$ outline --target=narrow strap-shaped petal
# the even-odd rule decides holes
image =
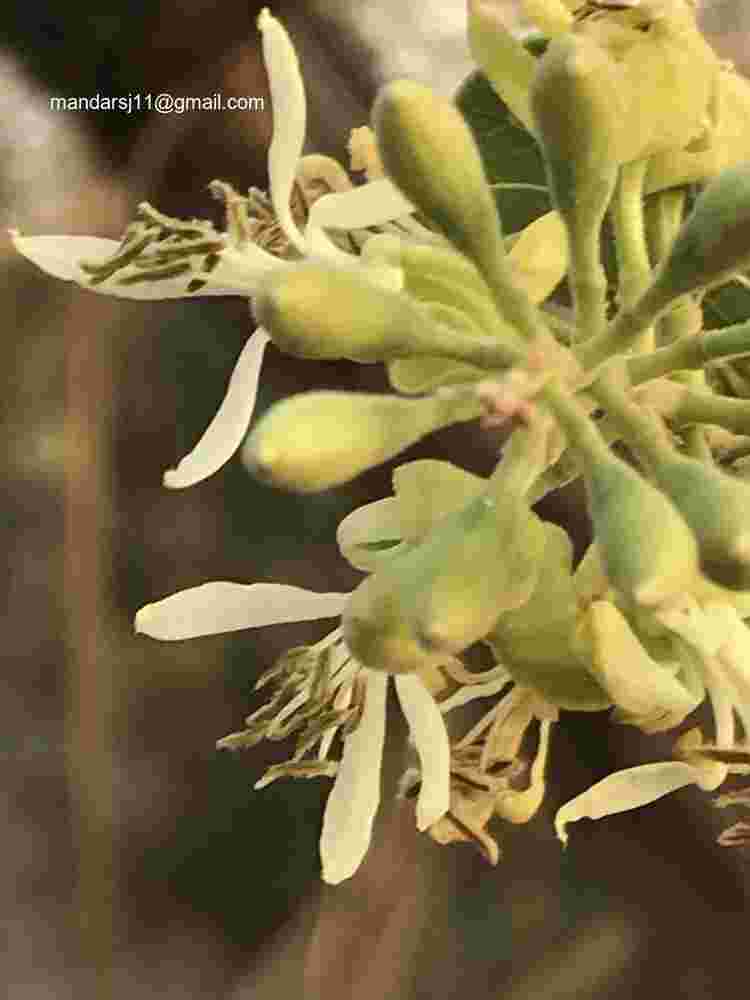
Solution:
[[[228,248],[220,253],[218,264],[212,272],[204,277],[191,271],[173,277],[122,284],[119,272],[106,280],[92,285],[91,276],[82,269],[81,263],[104,263],[120,249],[121,245],[117,240],[88,236],[48,235],[25,237],[11,230],[12,241],[16,250],[46,273],[61,280],[72,281],[89,290],[105,295],[133,300],[150,301],[232,295],[249,297],[257,291],[260,281],[265,274],[289,264],[254,245],[249,245],[239,252]],[[205,283],[194,292],[188,291],[188,284],[198,276]]]
[[[382,757],[385,737],[385,713],[388,675],[362,669],[367,682],[363,715],[356,730],[345,738],[342,759],[326,806],[320,843],[323,880],[330,884],[337,884],[352,876],[361,863],[369,847],[374,819],[379,804]]]
[[[584,818],[597,819],[644,806],[687,785],[699,783],[702,777],[700,770],[684,762],[668,761],[647,764],[620,771],[608,776],[562,806],[556,814],[555,827],[558,837],[563,843],[567,843],[566,825]]]
[[[363,185],[350,191],[327,194],[316,201],[312,206],[307,226],[346,230],[363,229],[384,224],[414,212],[415,208],[396,187],[390,180],[384,178]]]
[[[276,624],[335,617],[340,615],[350,595],[341,593],[319,593],[288,585],[269,583],[258,583],[246,585],[216,580],[182,591],[141,608],[135,617],[135,630],[157,639],[170,641]]]
[[[298,61],[292,42],[280,22],[264,7],[258,18],[258,27],[262,34],[263,55],[267,71],[273,111],[273,134],[268,156],[270,190],[273,207],[280,225],[291,242],[301,252],[305,253],[305,241],[292,217],[290,204],[295,175],[304,144],[306,125],[306,98]]]
[[[396,691],[420,760],[422,780],[416,808],[418,830],[423,831],[436,822],[448,811],[450,803],[450,744],[444,720],[435,701],[418,676],[414,674],[402,674],[395,677]]]
[[[240,355],[230,378],[226,394],[217,412],[195,448],[180,460],[176,468],[165,471],[163,479],[165,486],[172,489],[188,487],[209,477],[224,465],[238,449],[247,431],[255,407],[259,377],[266,345],[270,339],[266,331],[260,326],[248,340]]]

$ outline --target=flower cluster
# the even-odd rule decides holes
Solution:
[[[388,679],[391,674],[417,757],[402,780],[402,795],[416,795],[416,825],[438,842],[473,841],[493,865],[501,854],[489,822],[526,823],[546,797],[553,730],[567,711],[610,712],[611,721],[651,733],[675,730],[674,757],[613,773],[559,808],[554,825],[564,843],[571,823],[640,807],[686,785],[714,791],[731,775],[750,773],[750,512],[750,489],[742,462],[750,452],[750,321],[706,331],[702,307],[710,293],[750,269],[750,87],[716,56],[698,32],[690,0],[632,0],[616,4],[537,0],[526,7],[545,37],[534,53],[507,30],[496,0],[469,0],[469,41],[478,66],[497,94],[498,120],[509,112],[530,132],[541,152],[552,210],[507,237],[475,138],[455,104],[408,80],[389,84],[378,97],[369,127],[351,133],[352,171],[365,171],[361,184],[328,157],[304,156],[305,96],[294,48],[280,23],[265,9],[258,19],[276,119],[268,160],[270,194],[211,185],[226,208],[226,228],[169,218],[145,203],[120,243],[84,237],[14,237],[17,249],[49,273],[102,293],[138,298],[233,294],[251,298],[259,326],[240,356],[223,404],[194,450],[163,477],[166,487],[186,487],[216,472],[238,449],[251,472],[285,489],[312,493],[344,483],[438,428],[473,419],[509,430],[497,467],[484,479],[445,461],[414,461],[395,468],[392,495],[351,512],[338,527],[339,551],[364,578],[351,594],[315,593],[280,584],[206,583],[141,608],[135,629],[157,639],[172,640],[301,620],[340,619],[333,632],[313,646],[290,649],[257,683],[273,689],[271,699],[217,746],[233,750],[296,736],[293,758],[270,768],[257,787],[283,776],[332,777],[321,837],[323,877],[334,884],[353,875],[367,851],[379,802]],[[394,393],[309,392],[277,402],[250,427],[264,348],[269,339],[290,356],[385,364]],[[532,509],[540,498],[582,475],[594,540],[576,568],[568,534]],[[617,285],[614,306],[603,261],[604,218],[614,231]],[[481,699],[486,713],[461,735],[448,714]],[[738,822],[721,838],[726,845],[750,841],[750,823]],[[719,807],[748,805],[748,791],[733,789],[715,799]],[[707,735],[690,716],[706,702],[714,722]],[[563,281],[573,309],[556,308],[550,299]],[[480,670],[475,651],[492,660]]]

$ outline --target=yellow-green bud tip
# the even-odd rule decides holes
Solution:
[[[503,253],[502,238],[493,195],[486,179],[480,153],[470,129],[457,107],[449,100],[434,93],[427,87],[413,81],[401,80],[387,85],[377,97],[373,111],[373,122],[383,163],[389,176],[411,201],[442,230],[449,239],[484,271],[493,268],[498,255]]]

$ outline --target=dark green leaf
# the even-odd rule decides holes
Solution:
[[[738,283],[733,281],[707,294],[703,301],[704,320],[707,330],[746,321],[750,316],[750,289]]]
[[[476,71],[464,81],[456,95],[456,102],[471,128],[480,150],[489,181],[495,187],[495,195],[505,234],[518,231],[551,208],[547,191],[544,164],[537,143],[499,98],[485,76]]]

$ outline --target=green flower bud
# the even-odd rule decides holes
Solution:
[[[336,360],[344,358],[363,363],[379,362],[416,355],[437,355],[489,366],[506,366],[517,360],[519,352],[503,345],[494,338],[481,336],[469,316],[444,306],[448,320],[460,326],[459,330],[442,322],[443,316],[422,305],[409,295],[379,287],[353,270],[327,268],[313,264],[303,264],[272,275],[254,302],[255,314],[278,348],[294,356],[320,360]]]
[[[417,207],[446,234],[456,247],[476,262],[483,274],[493,271],[497,260],[504,256],[501,230],[493,196],[486,179],[480,154],[470,130],[459,111],[449,100],[437,95],[427,87],[412,81],[403,80],[391,83],[380,92],[373,111],[373,122],[383,163],[391,179]]]
[[[750,590],[750,485],[722,472],[709,460],[705,462],[681,455],[673,447],[660,418],[633,403],[614,378],[607,378],[606,374],[597,381],[597,396],[618,428],[645,463],[653,479],[670,500],[690,528],[697,541],[701,568],[712,581],[734,590]],[[663,395],[658,384],[650,392],[647,388],[641,395],[647,399]]]
[[[367,469],[388,460],[430,432],[459,421],[472,419],[480,414],[479,405],[472,399],[436,395],[417,399],[406,399],[389,395],[327,391],[317,391],[292,396],[275,403],[261,418],[249,436],[243,451],[243,460],[258,477],[297,492],[317,492],[345,483]]]
[[[658,289],[665,301],[727,280],[732,274],[750,268],[750,163],[744,163],[725,170],[705,188],[696,201],[693,210],[678,233],[670,252],[657,274],[654,283],[654,295]]]
[[[605,197],[609,200],[613,183],[612,176],[626,151],[627,137],[622,126],[629,107],[629,94],[623,90],[617,65],[597,43],[585,37],[569,34],[553,40],[539,61],[531,92],[531,105],[538,136],[541,142],[552,196],[558,210],[567,219],[580,210],[580,198],[597,203]]]
[[[616,456],[604,448],[595,458],[587,457],[586,482],[590,513],[605,569],[613,586],[638,603],[647,606],[657,605],[690,587],[698,572],[698,554],[696,540],[686,522],[667,497]]]
[[[667,497],[611,452],[582,407],[551,380],[540,392],[539,397],[549,405],[572,446],[576,449],[582,461],[597,550],[611,584],[627,598],[645,606],[657,605],[689,588],[698,577],[697,543],[687,524]]]
[[[750,590],[750,485],[703,462],[674,454],[671,458],[661,457],[650,465],[656,482],[672,501],[692,530],[698,542],[701,569],[713,581],[732,590]]]
[[[543,524],[522,501],[510,497],[504,502],[484,493],[461,510],[442,519],[424,541],[384,569],[403,598],[403,605],[424,645],[431,649],[456,654],[488,633],[504,611],[520,607],[529,599],[537,580],[545,541]]]
[[[409,673],[445,662],[445,654],[436,654],[425,649],[405,616],[398,591],[393,588],[392,581],[380,573],[376,573],[364,579],[352,594],[342,615],[343,637],[349,649],[357,660],[366,667],[394,674]]]

